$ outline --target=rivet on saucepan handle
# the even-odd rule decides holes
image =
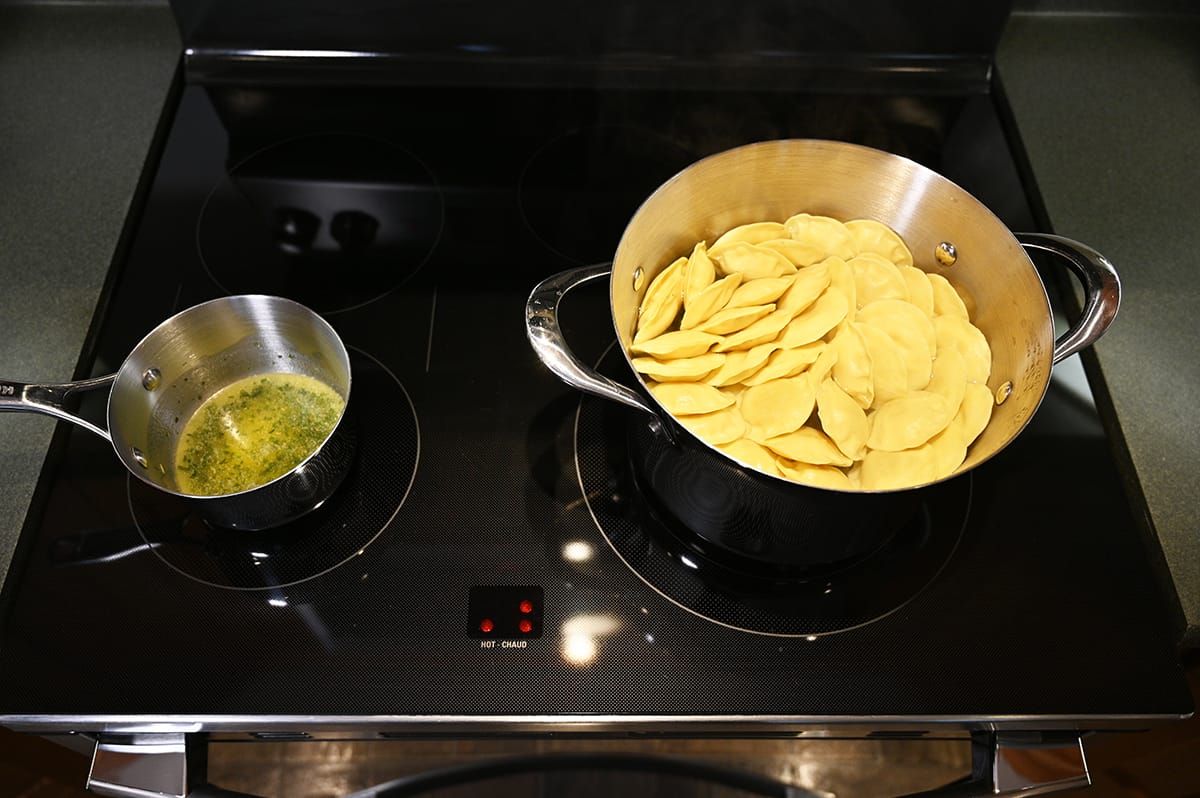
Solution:
[[[640,291],[644,283],[644,278],[645,274],[642,267],[637,267],[633,274],[633,288],[635,292]]]
[[[144,389],[148,391],[154,391],[161,384],[161,373],[159,369],[152,367],[144,371],[141,378],[141,382]]]
[[[138,465],[144,468],[148,467],[148,460],[142,451],[136,447],[131,447],[131,455]]]
[[[937,245],[934,252],[935,258],[939,264],[946,267],[954,265],[957,259],[957,250],[953,243],[943,241]]]

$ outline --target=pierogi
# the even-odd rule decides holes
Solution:
[[[971,444],[987,425],[995,401],[987,386],[992,356],[985,335],[971,323],[967,303],[945,276],[919,268],[903,238],[884,223],[869,219],[843,221],[802,212],[783,221],[761,221],[728,229],[710,245],[697,241],[690,255],[675,259],[651,281],[643,297],[629,355],[657,401],[695,435],[741,463],[771,475],[819,487],[848,491],[882,491],[918,486],[948,477],[960,467]]]

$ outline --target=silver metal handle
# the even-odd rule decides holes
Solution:
[[[567,345],[558,318],[558,306],[564,295],[572,289],[592,280],[607,277],[611,272],[611,264],[600,264],[565,271],[545,279],[534,288],[527,302],[526,311],[527,332],[531,345],[541,361],[555,374],[570,386],[642,411],[661,421],[658,411],[638,393],[590,368],[577,358]]]
[[[1090,345],[1101,337],[1114,319],[1119,308],[1121,292],[1120,280],[1113,264],[1097,251],[1079,242],[1061,236],[1037,233],[1022,233],[1015,236],[1026,249],[1043,251],[1061,257],[1083,283],[1086,297],[1081,317],[1056,341],[1052,362],[1056,363]]]
[[[1068,734],[1057,740],[1039,743],[1020,739],[1018,735],[999,734],[996,742],[991,796],[1030,796],[1088,787],[1092,782],[1082,738]]]
[[[974,732],[972,736],[972,772],[970,777],[942,787],[902,796],[902,798],[994,798],[998,796],[1034,796],[1087,787],[1092,783],[1082,739],[1077,733],[1006,732],[994,733]]]
[[[111,386],[115,380],[116,374],[103,376],[69,383],[51,384],[31,384],[0,380],[0,412],[33,412],[51,416],[68,421],[92,432],[111,442],[111,436],[108,430],[70,412],[65,406],[70,396],[76,392]]]

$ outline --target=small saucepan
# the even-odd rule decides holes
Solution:
[[[210,523],[229,529],[258,530],[279,526],[320,506],[337,488],[352,462],[356,435],[344,407],[350,396],[351,370],[348,352],[333,328],[315,312],[291,300],[261,294],[224,297],[193,306],[164,321],[137,344],[115,374],[66,384],[29,384],[0,380],[0,411],[26,411],[46,414],[72,422],[110,441],[119,459],[135,477],[158,489],[194,502],[197,512]],[[337,419],[321,443],[289,471],[260,484],[227,493],[203,495],[182,490],[175,460],[186,423],[208,399],[224,388],[247,378],[289,375],[316,379],[343,399]],[[68,411],[66,403],[76,392],[109,387],[106,428]]]
[[[841,561],[871,551],[894,533],[897,520],[911,517],[924,485],[892,491],[842,491],[805,486],[743,465],[689,432],[646,390],[628,354],[643,294],[656,275],[677,257],[739,225],[809,213],[844,220],[870,218],[887,224],[905,240],[919,268],[942,275],[973,303],[973,321],[991,343],[992,365],[988,387],[998,399],[987,428],[972,446],[957,474],[967,472],[1000,452],[1028,423],[1048,389],[1052,365],[1100,338],[1117,312],[1121,288],[1113,265],[1089,247],[1060,237],[1036,234],[1014,235],[986,206],[943,176],[906,158],[862,146],[823,140],[781,140],[756,143],[715,154],[684,169],[650,195],[627,224],[611,265],[585,267],[550,276],[532,290],[527,307],[528,338],[540,359],[567,384],[639,410],[649,424],[635,425],[630,434],[638,475],[659,505],[710,544],[770,565],[805,566]],[[571,354],[558,319],[558,300],[576,285],[607,278],[614,333],[626,360],[619,380],[601,374]],[[1080,277],[1087,294],[1082,316],[1057,341],[1047,292],[1026,250],[1041,250],[1057,256]]]

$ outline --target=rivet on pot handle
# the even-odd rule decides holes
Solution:
[[[1020,233],[1015,236],[1025,249],[1042,251],[1061,257],[1083,283],[1086,297],[1081,316],[1065,333],[1056,340],[1052,362],[1056,363],[1090,345],[1102,336],[1115,317],[1119,307],[1121,292],[1120,280],[1112,263],[1097,251],[1079,242],[1056,235],[1036,233]]]
[[[611,264],[604,263],[561,272],[543,280],[531,292],[526,309],[527,333],[533,349],[544,364],[563,381],[574,388],[611,400],[616,401],[649,414],[658,422],[660,418],[654,407],[635,391],[593,370],[577,358],[567,345],[558,320],[558,305],[563,296],[572,289],[592,280],[607,277],[611,274]]]
[[[71,413],[64,407],[69,397],[77,391],[108,387],[114,382],[116,375],[112,374],[85,380],[60,384],[28,384],[0,379],[0,412],[9,411],[35,412],[65,420],[84,428],[110,441],[111,436],[108,430]]]

